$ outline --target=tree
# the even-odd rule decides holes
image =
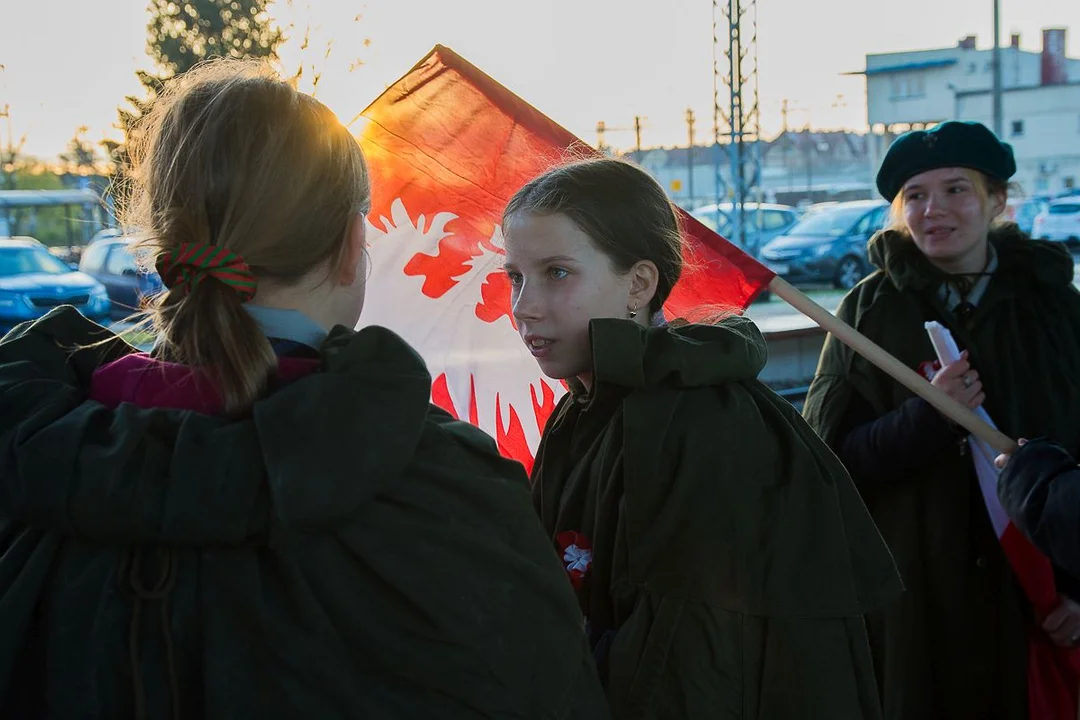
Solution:
[[[187,71],[201,61],[216,57],[277,59],[277,50],[284,39],[284,34],[267,12],[273,0],[150,0],[147,51],[157,68],[157,72],[137,71],[137,76],[145,91],[145,97],[127,96],[130,107],[120,107],[118,127],[123,133],[124,141],[104,140],[102,144],[113,166],[112,179],[114,184],[123,181],[130,162],[128,148],[139,119],[149,110],[168,78]]]
[[[165,77],[185,72],[204,59],[215,57],[276,59],[278,48],[285,36],[268,15],[269,0],[157,0],[151,0],[148,46],[150,55],[165,72]]]
[[[25,133],[16,144],[12,139],[11,114],[10,106],[5,104],[0,114],[0,118],[5,118],[7,126],[7,143],[0,146],[0,168],[3,172],[0,189],[14,190],[18,187],[16,174],[22,163],[21,153],[26,141]]]
[[[85,139],[85,135],[88,131],[88,126],[79,126],[73,138],[69,141],[67,151],[59,156],[61,160],[71,172],[82,174],[92,172],[96,169],[98,158],[94,147]]]

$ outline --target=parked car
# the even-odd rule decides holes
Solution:
[[[100,234],[83,251],[79,269],[102,283],[106,288],[113,307],[113,318],[119,320],[125,319],[139,310],[143,299],[157,294],[163,288],[160,278],[155,272],[147,272],[139,267],[131,248],[132,239],[115,234]]]
[[[1062,198],[1050,201],[1047,208],[1036,216],[1033,224],[1032,237],[1039,239],[1065,242],[1070,246],[1074,247],[1080,244],[1080,196]]]
[[[787,205],[758,203],[744,203],[743,208],[748,244],[759,248],[772,239],[783,234],[798,220],[799,214],[795,208]],[[720,205],[712,204],[697,208],[691,214],[699,221],[725,238],[731,239],[734,233],[733,226],[733,216],[735,209],[734,203],[721,203]]]
[[[767,243],[761,253],[761,260],[780,276],[792,284],[803,285],[828,283],[839,289],[851,289],[870,271],[866,248],[867,240],[887,223],[889,206],[885,201],[876,200],[843,202],[809,212],[784,234]]]
[[[1034,221],[1038,214],[1046,209],[1048,205],[1047,201],[1035,198],[1016,198],[1009,199],[1003,217],[1007,220],[1015,222],[1022,231],[1030,235],[1033,233]]]
[[[54,308],[63,305],[72,305],[93,321],[101,322],[108,321],[111,305],[105,287],[93,278],[72,268],[56,257],[43,245],[33,238],[0,238],[0,334],[5,334],[19,323],[38,318]]]

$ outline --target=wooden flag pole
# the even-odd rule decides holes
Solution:
[[[1013,453],[1019,448],[1016,442],[985,422],[969,409],[951,398],[916,372],[905,365],[878,345],[781,278],[777,276],[769,283],[769,290],[780,297],[904,386],[928,402],[945,416],[966,429],[1001,453]]]

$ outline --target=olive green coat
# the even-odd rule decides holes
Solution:
[[[626,320],[598,320],[591,323],[595,386],[590,396],[578,391],[564,398],[546,429],[534,471],[534,501],[546,529],[561,550],[568,531],[592,546],[592,560],[577,594],[588,620],[615,718],[825,718],[847,720],[879,717],[878,699],[862,614],[897,596],[901,586],[891,558],[844,468],[792,407],[755,378],[766,359],[764,340],[751,322],[736,318],[716,326],[693,325],[644,329]]]
[[[960,442],[900,480],[854,478],[900,569],[906,589],[900,600],[867,618],[887,720],[1000,718],[1009,720],[1027,718],[1025,624],[1030,617],[989,521],[970,459]],[[870,256],[879,270],[853,289],[842,302],[837,315],[913,369],[936,358],[923,324],[931,319],[945,324],[969,355],[985,386],[987,412],[1010,437],[1050,436],[1075,453],[1080,447],[1080,297],[1072,285],[1073,261],[1060,245],[1029,240],[1010,225],[991,236],[1000,263],[968,324],[961,323],[942,303],[937,293],[942,279],[910,241],[891,231],[880,232],[870,243]],[[857,396],[880,416],[903,404],[912,394],[831,336],[827,340],[803,412],[813,428],[832,446],[840,443],[850,402]]]

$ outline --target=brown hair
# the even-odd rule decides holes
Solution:
[[[975,193],[979,196],[981,203],[985,206],[991,195],[1000,194],[1007,200],[1011,191],[1018,192],[1018,186],[998,178],[992,177],[978,170],[964,169],[965,174],[973,181]],[[904,217],[904,210],[905,204],[904,195],[902,188],[892,202],[890,207],[888,229],[908,235],[906,223]],[[1002,222],[999,217],[993,221],[992,225]]]
[[[676,210],[657,181],[636,165],[615,158],[597,158],[571,162],[548,171],[529,182],[512,197],[503,215],[503,229],[519,213],[562,213],[574,222],[610,260],[616,272],[627,273],[636,262],[647,260],[655,264],[659,272],[658,287],[650,306],[651,314],[660,310],[681,274],[683,265],[681,234]]]
[[[290,285],[323,265],[336,270],[347,252],[347,239],[358,213],[366,213],[371,202],[367,167],[359,145],[328,108],[284,82],[264,65],[244,61],[214,60],[173,79],[138,128],[138,144],[133,150],[132,196],[125,213],[125,224],[136,229],[140,247],[150,251],[142,262],[151,264],[184,242],[224,247],[242,256],[257,278]],[[150,317],[163,352],[171,360],[208,369],[217,380],[228,415],[243,415],[264,392],[278,365],[272,347],[234,289],[208,277],[190,288],[178,287],[160,294],[150,304]]]

